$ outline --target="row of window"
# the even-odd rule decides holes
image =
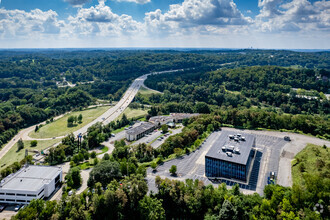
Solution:
[[[30,200],[22,200],[16,199],[18,200],[12,199],[0,199],[0,201],[5,202],[16,202],[21,203],[26,202],[30,202]]]
[[[22,196],[33,197],[37,197],[37,195],[33,194],[24,194],[16,193],[18,194],[12,193],[0,193],[0,195],[16,196]],[[39,193],[40,196],[40,194],[43,190]]]
[[[211,177],[222,177],[233,178],[237,179],[246,180],[246,167],[243,165],[236,164],[225,161],[213,159],[214,158],[207,158],[206,156],[205,161],[205,170],[206,176]]]

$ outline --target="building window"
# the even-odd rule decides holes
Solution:
[[[38,197],[44,190],[43,188],[38,194]],[[56,182],[57,182],[57,181],[56,180]]]
[[[18,202],[26,202],[26,200],[15,200]]]
[[[12,202],[16,202],[15,201],[14,199],[6,199],[6,201]]]
[[[6,193],[6,195],[15,196],[15,193]]]
[[[16,194],[16,196],[26,196],[26,194]]]
[[[0,195],[5,195],[5,193],[0,193]]]
[[[36,197],[36,195],[32,194],[27,194],[28,197]]]

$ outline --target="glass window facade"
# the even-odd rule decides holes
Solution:
[[[248,170],[246,165],[238,164],[227,161],[222,160],[208,157],[205,157],[205,173],[207,177],[217,177],[232,178],[241,180],[246,181],[247,177],[247,174]]]

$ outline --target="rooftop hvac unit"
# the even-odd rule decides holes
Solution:
[[[241,137],[241,139],[240,137],[241,141],[245,141],[245,137]]]
[[[237,137],[241,137],[241,134],[237,134]]]
[[[223,146],[222,149],[222,151],[226,151],[226,146]]]
[[[235,148],[235,153],[239,154],[240,153],[240,149],[238,148],[239,147]]]
[[[232,153],[231,152],[227,152],[227,156],[232,157]]]
[[[234,146],[229,146],[226,148],[230,151],[233,151],[234,150]]]
[[[234,139],[234,135],[229,135],[227,136],[231,139]]]

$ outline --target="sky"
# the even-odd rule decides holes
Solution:
[[[118,48],[123,47],[154,48],[239,48],[282,49],[330,49],[330,1],[286,0],[0,0],[0,48]]]

